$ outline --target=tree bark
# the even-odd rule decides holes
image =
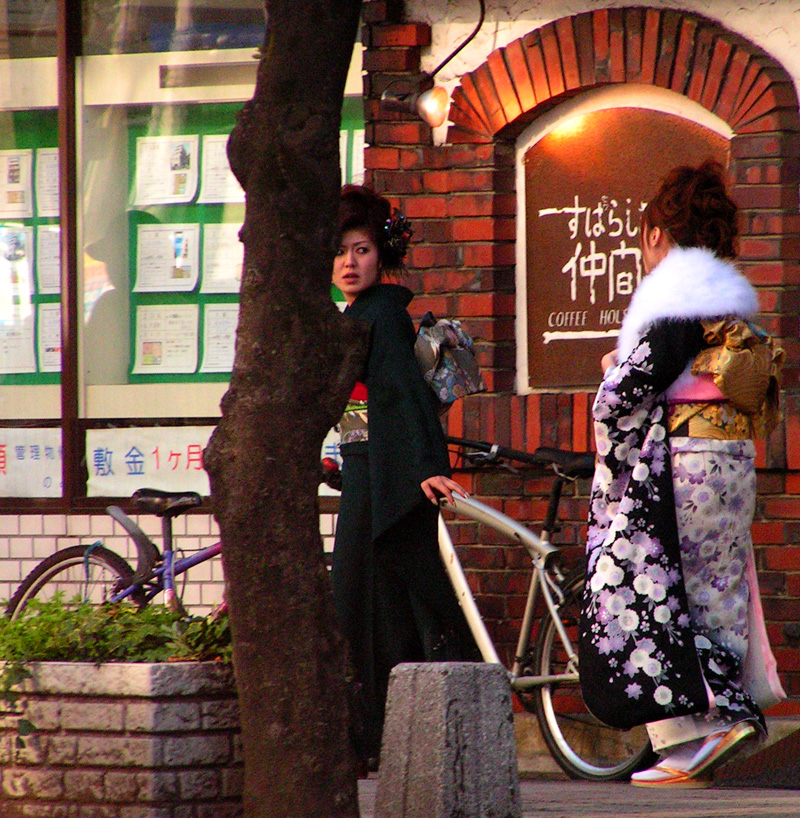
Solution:
[[[358,813],[355,762],[347,736],[346,664],[343,641],[338,633],[319,531],[317,494],[321,444],[327,432],[340,417],[366,348],[365,330],[342,317],[330,298],[334,230],[340,183],[338,138],[344,86],[358,26],[361,0],[267,0],[268,22],[254,98],[244,106],[227,146],[231,167],[247,194],[242,240],[245,252],[235,359],[230,386],[222,402],[222,417],[205,453],[215,515],[220,526],[240,709],[245,768],[244,811],[246,818],[357,817]]]

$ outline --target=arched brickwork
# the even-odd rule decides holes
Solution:
[[[791,79],[773,59],[752,44],[708,20],[685,12],[635,8],[599,10],[555,21],[490,54],[485,63],[461,79],[461,85],[453,92],[450,118],[453,124],[447,139],[454,142],[491,142],[511,129],[518,131],[543,109],[585,90],[609,84],[634,83],[655,85],[685,95],[728,122],[737,135],[800,130],[797,98]]]
[[[448,141],[456,145],[509,143],[537,116],[578,93],[610,84],[633,83],[661,87],[686,96],[726,121],[732,129],[730,174],[734,195],[742,210],[740,261],[759,290],[762,323],[783,341],[788,361],[783,380],[788,428],[795,428],[798,404],[792,392],[800,385],[800,346],[797,339],[800,268],[800,223],[798,191],[800,180],[800,121],[797,95],[791,78],[775,60],[748,41],[699,16],[686,12],[645,8],[599,10],[564,18],[542,27],[490,54],[484,64],[463,77],[452,95]],[[800,446],[791,432],[785,442],[772,440],[770,463],[800,468]]]

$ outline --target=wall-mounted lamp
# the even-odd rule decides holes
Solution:
[[[429,85],[432,78],[428,75],[423,74],[412,78],[395,80],[388,85],[381,97],[382,107],[387,110],[409,113],[415,113],[432,128],[442,125],[446,119],[449,108],[449,96],[446,90],[440,86],[432,86],[422,91],[424,85]]]
[[[471,34],[431,72],[397,79],[388,84],[381,97],[381,106],[386,110],[415,113],[433,129],[445,123],[449,109],[449,95],[444,87],[433,84],[434,78],[477,34],[483,23],[485,15],[485,0],[479,0],[480,12],[477,24]]]

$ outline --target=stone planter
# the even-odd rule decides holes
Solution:
[[[17,746],[17,719],[9,716],[8,705],[0,726],[0,763],[3,769],[0,790],[0,817],[11,818],[231,818],[241,814],[242,767],[237,700],[231,669],[219,663],[99,664],[46,662],[29,665],[33,678],[23,683],[24,694],[16,706],[37,728],[21,748]]]

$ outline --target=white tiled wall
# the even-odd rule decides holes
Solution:
[[[74,545],[102,540],[104,546],[125,558],[135,568],[137,550],[122,527],[107,515],[54,515],[30,514],[26,515],[0,515],[0,601],[7,601],[23,578],[43,559],[58,550]],[[183,602],[192,615],[206,615],[223,597],[223,579],[221,558],[217,557],[195,567],[177,579],[178,590],[183,592]],[[188,553],[213,545],[219,538],[218,526],[211,515],[192,514],[176,518],[173,522],[174,547]],[[320,529],[326,553],[332,550],[336,515],[323,513],[320,517]],[[161,527],[160,520],[152,515],[133,516],[137,524],[160,545]]]

